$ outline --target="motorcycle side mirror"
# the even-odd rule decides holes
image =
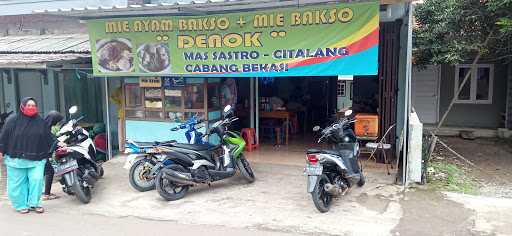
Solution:
[[[77,106],[73,106],[71,107],[70,107],[68,111],[70,115],[71,115],[75,114],[78,110],[78,107]]]
[[[349,110],[345,111],[344,115],[346,116],[350,116],[353,112],[350,108]]]
[[[224,111],[223,109],[224,113],[228,113],[231,109],[232,108],[231,105],[227,105],[224,109]]]
[[[223,113],[224,111],[224,116],[226,117],[230,116],[233,111],[232,112],[232,107],[231,105],[228,105],[224,108]]]
[[[316,132],[320,130],[320,126],[315,126],[313,129],[314,132]]]

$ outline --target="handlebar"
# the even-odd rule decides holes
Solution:
[[[86,117],[83,115],[82,116],[77,119],[76,119],[75,123],[77,123]]]
[[[194,121],[190,121],[190,119],[185,122],[185,123],[171,129],[169,130],[173,131],[177,131],[181,129],[185,129],[189,127],[190,126],[194,126],[202,123],[206,121],[205,120],[204,118],[200,118]]]
[[[322,135],[319,139],[318,142],[319,143],[327,137],[331,135],[334,131],[341,129],[343,129],[348,125],[355,122],[356,121],[355,119],[351,119],[346,117],[342,119],[327,127],[321,131]]]

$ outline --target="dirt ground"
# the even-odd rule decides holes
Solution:
[[[479,192],[483,196],[512,198],[512,140],[484,138],[480,138],[473,140],[466,140],[456,137],[440,137],[440,139],[457,152],[468,160],[476,165],[476,168],[457,157],[443,146],[438,144],[432,158],[451,162],[463,167],[466,172],[478,182]]]

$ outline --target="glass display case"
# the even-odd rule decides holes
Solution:
[[[125,82],[124,87],[126,119],[133,120],[145,120],[178,122],[182,122],[192,116],[202,117],[208,121],[208,112],[219,109],[219,81],[212,82],[202,78],[193,78],[189,80],[184,79],[184,84],[174,86],[164,85],[157,87],[141,87],[139,83],[133,82]]]

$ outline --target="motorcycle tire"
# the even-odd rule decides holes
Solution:
[[[144,171],[144,167],[147,163],[151,165],[151,169],[155,164],[150,161],[146,159],[141,159],[134,163],[131,167],[129,173],[129,181],[131,186],[135,189],[140,192],[144,192],[152,190],[156,189],[155,188],[155,179],[144,180],[142,177],[143,173],[140,171]],[[151,177],[146,177],[149,178]]]
[[[155,178],[155,183],[157,191],[161,197],[168,201],[173,201],[181,199],[187,194],[190,186],[184,185],[179,186],[172,182],[164,178],[164,174],[161,170]],[[165,167],[176,171],[187,172],[185,168],[179,165],[170,165],[169,167]]]
[[[317,209],[322,213],[328,212],[332,202],[332,196],[326,192],[324,188],[325,184],[330,183],[330,181],[328,177],[324,174],[322,174],[319,178],[312,193],[311,193],[313,201]]]
[[[243,154],[240,154],[240,156],[236,162],[242,176],[250,183],[254,182],[255,180],[255,176],[250,164],[244,156]]]
[[[72,189],[75,195],[78,199],[80,201],[85,204],[88,204],[91,200],[92,196],[90,187],[84,187],[83,184],[83,180],[80,178],[78,176],[75,171],[74,176],[75,174],[75,180],[72,186]]]
[[[104,169],[101,164],[98,166],[98,176],[99,178],[103,178],[104,174]]]
[[[360,179],[357,183],[358,186],[360,187],[364,186],[366,181],[365,178],[364,174],[361,172],[360,175]]]

